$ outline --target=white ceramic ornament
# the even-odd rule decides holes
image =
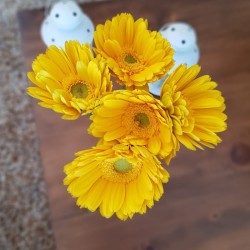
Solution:
[[[92,45],[93,39],[94,25],[90,18],[84,13],[76,2],[68,0],[64,1],[59,1],[52,5],[50,12],[47,16],[42,23],[41,28],[41,35],[42,39],[47,46],[54,45],[58,46],[63,48],[66,40],[76,40],[82,43],[88,43]]]
[[[185,64],[189,67],[193,65],[198,63],[200,55],[199,50],[197,43],[197,36],[195,31],[193,27],[187,23],[181,22],[177,22],[173,23],[165,24],[159,31],[165,39],[166,39],[170,42],[171,46],[174,50],[174,57],[175,62],[174,67],[170,69],[169,74],[181,64]],[[149,84],[149,91],[153,94],[159,96],[161,89],[163,83],[167,76],[155,82]]]

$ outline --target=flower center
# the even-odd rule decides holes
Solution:
[[[159,128],[159,120],[157,116],[153,110],[147,105],[143,104],[133,104],[128,107],[124,115],[123,124],[124,127],[133,135],[140,138],[149,138],[155,135]]]
[[[139,174],[141,170],[142,164],[142,162],[137,160],[132,160],[131,162],[124,158],[115,159],[110,158],[112,159],[107,159],[103,161],[101,167],[103,175],[103,178],[109,181],[123,183],[128,183],[134,180]]]
[[[129,172],[132,168],[132,164],[125,159],[123,158],[121,158],[114,162],[114,167],[115,171],[117,171],[119,173],[125,173]]]
[[[142,56],[137,54],[135,51],[127,49],[123,49],[125,50],[116,58],[115,59],[119,66],[125,74],[132,75],[145,69],[145,64],[144,60]]]
[[[129,64],[133,64],[137,62],[137,60],[133,55],[129,54],[125,56],[124,61],[128,63]]]
[[[81,82],[75,84],[71,87],[70,91],[72,95],[76,98],[83,98],[83,99],[87,97],[88,95],[88,89],[87,85]]]
[[[139,113],[134,116],[134,121],[135,121],[139,122],[139,126],[143,128],[149,126],[150,122],[148,116],[144,113]]]

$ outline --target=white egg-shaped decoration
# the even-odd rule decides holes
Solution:
[[[92,45],[94,29],[94,25],[91,19],[85,14],[77,3],[73,1],[67,0],[69,1],[59,1],[52,5],[50,12],[47,17],[43,21],[41,27],[41,36],[43,41],[47,46],[54,45],[60,47],[64,47],[65,41],[70,40],[76,40],[82,43],[88,43]]]
[[[172,23],[164,25],[159,31],[162,34],[163,38],[167,39],[170,43],[172,47],[174,50],[174,56],[175,64],[172,70],[177,67],[181,64],[187,64],[188,67],[199,62],[199,49],[197,43],[197,35],[193,27],[189,24],[181,22],[175,22],[177,23]]]
[[[171,23],[167,24],[160,28],[159,32],[163,35],[162,36],[168,40],[173,48],[178,51],[186,51],[191,49],[193,45],[197,43],[197,36],[195,31],[192,26],[186,23],[181,22],[177,22],[175,23]]]
[[[169,74],[176,68],[181,64],[185,64],[189,67],[193,65],[198,63],[200,57],[200,53],[199,48],[197,42],[197,35],[193,27],[189,24],[182,22],[177,22],[173,23],[166,24],[160,28],[159,32],[161,33],[164,38],[170,42],[171,46],[174,50],[174,55],[173,57],[175,62],[174,67],[170,69]],[[153,94],[159,96],[160,94],[161,88],[164,81],[168,75],[163,78],[157,81],[149,84],[149,91]]]

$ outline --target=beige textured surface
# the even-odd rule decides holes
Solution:
[[[19,1],[1,0],[0,5],[1,12],[0,21],[0,96],[0,250],[19,249],[55,249],[54,240],[50,222],[46,189],[46,185],[44,181],[39,155],[39,147],[34,120],[29,98],[25,93],[26,83],[27,85],[26,76],[22,63],[22,58],[19,43],[19,37],[16,18],[16,12],[21,6],[33,8],[40,7],[42,2],[26,0]]]
[[[49,216],[49,209],[46,188],[46,184],[44,180],[39,151],[39,145],[30,99],[26,94],[27,79],[22,60],[22,53],[20,49],[19,36],[16,14],[19,9],[27,9],[40,8],[49,1],[39,0],[1,0],[0,3],[0,100],[0,250],[16,250],[21,249],[26,250],[55,249],[54,239]]]

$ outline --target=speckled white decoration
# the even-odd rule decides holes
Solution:
[[[51,9],[49,13],[42,22],[40,31],[42,39],[47,46],[54,45],[60,47],[64,47],[65,41],[70,40],[76,40],[82,43],[87,43],[92,44],[93,39],[94,25],[90,17],[85,14],[80,7],[75,1],[68,0],[66,1],[58,1],[52,4]]]
[[[159,30],[163,37],[170,42],[171,46],[174,50],[174,57],[175,63],[174,67],[170,70],[168,74],[169,74],[181,64],[185,64],[189,67],[193,65],[198,63],[200,57],[200,53],[199,48],[197,42],[197,35],[195,30],[190,24],[182,22],[176,22],[174,23],[169,23],[162,26]],[[161,79],[156,82],[149,85],[149,91],[156,96],[160,95],[161,88],[163,83],[167,76]]]

